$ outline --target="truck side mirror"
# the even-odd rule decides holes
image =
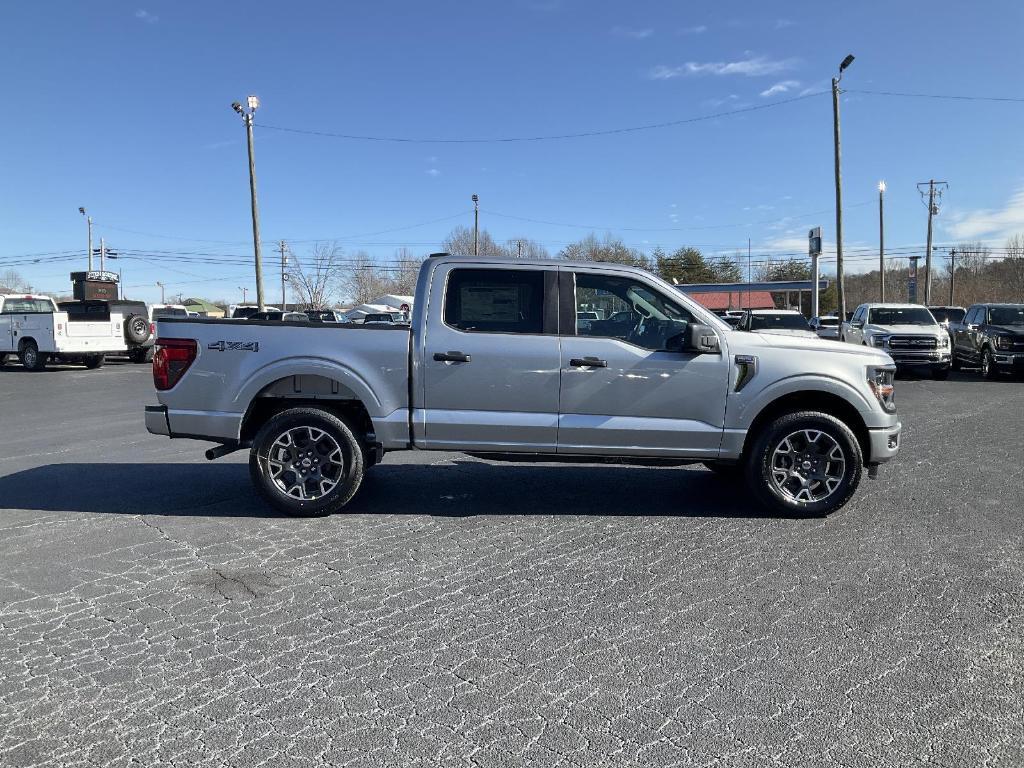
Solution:
[[[857,320],[853,320],[850,324],[851,327],[857,329],[863,328],[864,324],[863,321]]]
[[[666,339],[666,351],[697,354],[705,354],[718,353],[720,349],[718,337],[711,327],[696,323],[690,323],[684,331]]]

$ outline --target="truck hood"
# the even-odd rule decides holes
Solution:
[[[738,331],[730,331],[727,336],[730,354],[747,354],[756,355],[767,349],[790,350],[796,353],[817,353],[835,355],[850,355],[862,357],[866,364],[886,365],[892,362],[890,356],[882,350],[860,345],[838,343],[834,340],[824,339],[814,335],[796,336]]]
[[[939,337],[945,332],[943,328],[937,324],[933,326],[925,325],[904,324],[887,326],[869,324],[863,329],[867,333],[872,333],[908,335],[931,335]]]

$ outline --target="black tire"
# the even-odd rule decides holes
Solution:
[[[5,353],[0,353],[0,367],[4,366],[6,364],[7,358],[7,354]]]
[[[985,347],[982,352],[980,364],[981,368],[981,375],[988,380],[994,380],[998,378],[999,372],[998,367],[993,358],[992,353],[989,347]]]
[[[27,370],[36,371],[42,371],[46,366],[48,355],[39,351],[37,345],[34,341],[30,340],[23,343],[19,352],[19,358],[22,364]]]
[[[148,348],[136,347],[129,350],[128,356],[130,361],[137,364],[151,362],[152,356],[152,347]]]
[[[99,368],[103,366],[105,362],[105,356],[102,354],[96,354],[94,355],[89,355],[83,358],[83,363],[86,368],[91,370]]]
[[[748,484],[760,502],[771,511],[793,517],[807,517],[824,516],[840,508],[849,501],[859,485],[863,470],[863,456],[859,442],[849,427],[837,418],[821,412],[805,411],[780,415],[756,435],[747,457],[745,471]],[[816,500],[798,500],[778,486],[772,475],[772,456],[785,440],[804,430],[809,430],[827,435],[830,439],[825,445],[832,445],[840,450],[843,462],[838,484],[826,496]],[[817,460],[826,462],[823,468],[834,467],[835,462],[819,456]],[[809,460],[813,460],[813,450],[808,450]],[[790,477],[782,485],[790,483]]]
[[[956,371],[961,370],[961,363],[954,350],[951,355],[951,370]]]
[[[324,516],[339,511],[358,491],[364,475],[364,461],[362,447],[349,426],[334,414],[315,408],[292,408],[276,414],[260,429],[254,440],[250,455],[249,465],[252,481],[263,498],[276,509],[291,516]],[[277,453],[281,468],[275,479],[271,465],[272,451]],[[330,460],[330,471],[324,471],[335,450],[340,451],[341,464],[335,469],[336,460]],[[289,447],[280,442],[286,435],[293,441]],[[283,486],[290,486],[299,495],[290,495]],[[310,472],[309,478],[302,479],[297,472]],[[313,498],[299,498],[312,491]],[[335,484],[325,489],[322,484],[331,482]]]
[[[124,322],[124,332],[126,340],[130,343],[137,344],[141,344],[148,340],[150,336],[150,324],[147,317],[139,315],[130,315]]]
[[[950,369],[947,367],[943,368],[932,368],[931,373],[932,379],[938,381],[944,381],[948,379]]]

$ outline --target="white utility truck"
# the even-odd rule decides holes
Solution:
[[[49,361],[84,364],[88,368],[96,368],[102,365],[107,354],[126,353],[127,349],[123,328],[123,315],[114,313],[103,321],[70,319],[68,313],[60,311],[53,299],[47,296],[26,294],[0,294],[0,364],[11,353],[17,354],[24,367],[34,371],[42,370]]]

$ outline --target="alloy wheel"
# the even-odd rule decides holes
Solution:
[[[345,469],[343,452],[338,442],[327,432],[311,426],[301,426],[288,429],[275,439],[267,456],[269,475],[276,488],[285,495],[298,500],[316,500],[330,493],[343,478]]]
[[[815,503],[829,498],[841,485],[846,473],[847,458],[841,446],[832,436],[821,430],[805,429],[791,433],[778,442],[772,453],[770,467],[772,482],[778,492],[787,499],[801,503]]]

